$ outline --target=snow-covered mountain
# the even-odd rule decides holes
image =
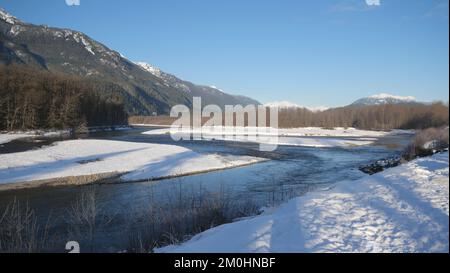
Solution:
[[[359,99],[350,105],[355,106],[374,105],[395,104],[405,104],[418,103],[415,97],[409,96],[400,96],[383,93],[379,94]]]
[[[311,107],[307,106],[301,106],[292,102],[288,101],[273,101],[275,102],[271,102],[264,104],[264,106],[269,107],[277,107],[280,109],[299,108],[304,108],[314,112],[320,112],[329,109],[328,107],[322,106]]]
[[[216,104],[221,106],[228,105],[234,105],[239,104],[246,105],[250,104],[259,105],[260,103],[253,99],[243,96],[233,95],[226,93],[222,90],[215,86],[197,85],[193,83],[183,80],[171,74],[167,73],[152,65],[145,62],[134,62],[139,66],[145,71],[150,73],[154,76],[158,78],[163,81],[165,86],[179,90],[189,94],[190,96],[197,97],[201,97],[204,104]]]
[[[5,21],[5,22],[10,24],[13,25],[20,22],[17,18],[11,15],[1,8],[0,9],[0,19]]]
[[[258,102],[250,98],[228,94],[218,89],[207,86],[194,84],[180,79],[170,74],[166,73],[151,65],[143,63],[133,63],[118,52],[97,41],[81,32],[74,30],[31,24],[21,21],[0,8],[0,63],[5,65],[16,64],[24,65],[48,71],[73,75],[114,85],[119,96],[123,98],[126,109],[130,114],[147,115],[155,112],[163,114],[168,113],[173,105],[180,104],[191,105],[193,96],[200,96],[205,104],[216,104],[220,106],[240,104],[259,104]]]
[[[264,106],[269,107],[277,107],[281,109],[292,108],[300,108],[300,106],[292,102],[286,101],[273,101],[275,102],[271,102],[264,104]]]

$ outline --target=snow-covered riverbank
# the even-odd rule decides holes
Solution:
[[[339,147],[369,145],[373,143],[379,138],[387,135],[407,133],[414,133],[411,131],[395,130],[390,132],[361,130],[353,128],[340,128],[328,129],[311,127],[299,128],[270,130],[265,128],[249,127],[204,127],[197,129],[185,129],[178,131],[175,129],[167,128],[150,130],[142,133],[148,135],[159,135],[170,134],[176,137],[184,135],[195,134],[200,135],[206,139],[242,142],[252,142],[264,144],[297,146],[310,147]]]
[[[265,159],[255,157],[212,154],[201,154],[185,148],[173,145],[154,144],[104,140],[71,140],[69,141],[58,142],[54,145],[31,151],[0,155],[0,184],[52,179],[73,176],[89,175],[107,173],[124,173],[121,179],[125,181],[130,181],[161,178],[241,166],[258,162]]]
[[[354,128],[348,128],[338,127],[331,129],[313,127],[274,129],[271,131],[265,128],[251,127],[219,127],[221,126],[211,127],[206,126],[196,129],[197,128],[189,129],[182,129],[190,133],[201,133],[208,134],[213,131],[217,133],[218,132],[224,135],[245,135],[250,134],[288,136],[294,137],[297,136],[311,136],[334,137],[380,137],[388,134],[411,133],[414,131],[408,130],[377,131],[366,130],[362,130]],[[170,125],[166,128],[144,132],[144,134],[166,134],[170,133]]]
[[[58,130],[54,131],[48,130],[50,131],[42,130],[32,130],[30,131],[21,131],[5,133],[0,133],[0,145],[3,144],[8,143],[15,140],[27,138],[42,137],[56,137],[64,135],[70,134],[70,130]]]
[[[335,188],[328,191],[311,193],[291,200],[278,208],[266,211],[262,215],[213,228],[198,235],[182,245],[165,247],[157,250],[157,252],[449,252],[449,182],[448,151],[431,157],[418,159],[387,171],[355,181],[346,181],[338,183]]]
[[[15,134],[9,133],[11,134],[0,134],[0,145],[3,144],[8,143],[14,140],[19,139],[32,137],[36,136],[35,134],[25,133],[13,133]]]
[[[71,134],[71,130],[34,130],[24,131],[6,132],[0,133],[0,145],[8,143],[15,140],[27,138],[44,137],[58,137]],[[118,131],[131,130],[132,127],[124,125],[125,126],[100,126],[86,128],[89,133],[99,132]]]

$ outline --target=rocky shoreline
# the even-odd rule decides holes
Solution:
[[[398,166],[402,164],[410,161],[417,158],[421,158],[448,151],[448,147],[444,149],[434,150],[426,150],[428,151],[417,155],[414,158],[410,158],[408,155],[394,156],[377,160],[375,162],[365,165],[361,165],[358,169],[363,172],[367,174],[372,175],[383,171],[390,168]]]

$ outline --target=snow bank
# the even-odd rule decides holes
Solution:
[[[327,129],[315,127],[292,128],[273,130],[278,133],[274,134],[268,130],[267,134],[264,129],[258,131],[258,127],[219,127],[203,127],[203,132],[209,134],[209,131],[221,132],[224,135],[245,135],[250,134],[288,136],[317,136],[340,137],[382,137],[393,132],[377,131],[361,130],[353,128],[347,128],[337,127],[333,129]],[[170,133],[170,128],[164,128],[166,129],[152,130],[142,133],[145,134],[166,134]],[[186,132],[197,133],[202,132],[200,129],[194,128]],[[392,131],[395,132],[400,132],[404,133],[408,131]]]
[[[427,158],[422,158],[378,174],[355,181],[341,182],[331,191],[311,193],[294,199],[271,212],[252,218],[220,226],[201,233],[182,245],[157,249],[158,252],[449,252],[449,183],[448,152]]]
[[[202,134],[203,138],[228,141],[249,142],[268,144],[297,146],[316,147],[333,147],[352,146],[367,145],[372,143],[380,137],[390,134],[408,133],[404,131],[395,131],[389,132],[360,130],[353,128],[343,128],[325,129],[313,127],[287,129],[269,130],[259,130],[255,127],[240,127],[236,128],[232,127],[206,127],[202,129],[190,129],[177,132],[176,130],[172,131],[172,136],[191,134]],[[163,129],[150,130],[142,133],[148,135],[162,135],[171,133],[171,128],[165,128]]]
[[[378,139],[376,138],[349,138],[315,137],[286,137],[282,136],[278,137],[266,136],[236,136],[232,137],[228,136],[206,135],[207,138],[212,138],[216,140],[230,141],[243,142],[252,142],[262,144],[267,144],[285,146],[291,146],[314,147],[320,148],[331,147],[342,147],[353,146],[368,145],[372,143]]]
[[[0,144],[4,144],[12,141],[18,139],[32,137],[36,136],[35,134],[31,133],[13,133],[9,134],[0,134]]]
[[[71,133],[70,132],[69,130],[47,131],[37,130],[34,130],[30,131],[19,131],[10,133],[0,134],[0,144],[4,144],[10,142],[14,140],[26,138],[31,138],[40,136],[41,137],[54,137],[61,136],[67,134]]]
[[[100,140],[72,140],[55,143],[55,145],[36,150],[18,153],[0,155],[0,184],[48,179],[64,177],[96,174],[116,172],[123,173],[122,179],[127,181],[132,180],[154,179],[159,178],[240,166],[258,162],[265,159],[248,156],[238,156],[211,154],[200,154],[186,148],[173,145],[169,145]]]

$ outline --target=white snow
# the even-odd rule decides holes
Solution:
[[[300,108],[305,108],[311,111],[316,112],[321,112],[326,110],[330,108],[329,107],[323,106],[301,106],[292,102],[288,101],[273,101],[275,102],[270,102],[263,105],[266,107],[272,108],[277,107],[280,109]]]
[[[417,102],[416,98],[411,96],[400,96],[383,93],[375,95],[373,95],[368,97],[362,98],[354,102],[352,105],[378,105],[391,104],[412,103]]]
[[[407,133],[411,131],[403,130],[395,130],[390,132],[382,131],[377,131],[363,130],[352,128],[337,127],[332,129],[327,129],[316,127],[288,128],[267,130],[267,128],[263,127],[226,127],[228,126],[221,127],[219,126],[213,127],[203,126],[203,132],[206,133],[211,131],[218,132],[225,135],[245,135],[250,134],[288,136],[316,136],[339,137],[379,137],[395,133]],[[170,128],[157,130],[152,130],[142,133],[145,134],[166,134],[170,133]],[[196,133],[201,132],[201,128],[195,128],[191,129],[182,129],[192,133]]]
[[[10,133],[8,134],[0,134],[0,144],[4,144],[12,141],[18,139],[32,137],[37,136],[33,133]]]
[[[144,70],[148,72],[149,72],[155,76],[159,77],[160,78],[162,77],[161,70],[145,62],[135,62],[135,64],[136,64],[142,68]]]
[[[70,37],[74,39],[77,43],[81,44],[90,54],[95,55],[95,53],[93,50],[93,45],[86,39],[84,34],[82,33],[73,31],[68,29],[63,29],[63,33],[59,31],[53,31],[53,34],[57,37],[61,37],[64,35],[65,40],[69,40]]]
[[[213,89],[215,89],[221,92],[225,92],[223,90],[214,85],[210,85],[209,87]]]
[[[19,35],[22,30],[22,27],[19,25],[13,25],[10,30],[9,33],[10,35],[15,36]]]
[[[370,98],[377,99],[394,99],[398,100],[407,101],[411,102],[416,101],[416,98],[412,96],[401,96],[393,95],[385,93],[382,93],[374,95],[368,97]]]
[[[239,156],[212,154],[201,154],[185,148],[173,145],[154,144],[104,140],[73,140],[69,141],[58,142],[54,145],[40,149],[18,153],[0,155],[0,184],[40,180],[63,177],[116,172],[129,172],[122,176],[123,181],[138,180],[167,177],[239,166],[259,162],[265,159],[248,156]]]
[[[355,181],[339,182],[333,190],[309,193],[304,196],[295,198],[277,208],[252,218],[216,227],[197,235],[187,242],[177,246],[173,245],[155,250],[160,252],[293,252],[449,252],[449,183],[448,152],[431,157],[418,159],[387,171]]]
[[[203,138],[211,140],[218,140],[244,142],[253,142],[262,144],[283,145],[313,147],[338,147],[361,145],[367,145],[372,143],[380,137],[390,134],[405,133],[405,131],[394,131],[388,132],[360,130],[353,128],[343,128],[325,129],[313,127],[271,130],[263,130],[266,128],[248,127],[203,127],[203,129],[199,128],[177,130],[179,129],[165,128],[147,131],[142,134],[153,135],[159,135],[170,134],[175,137],[184,135],[197,134],[202,134]]]
[[[70,133],[70,131],[68,130],[45,131],[43,130],[31,130],[29,131],[18,131],[7,133],[0,134],[0,144],[3,144],[8,143],[14,140],[26,138],[31,138],[40,136],[43,137],[53,137],[65,135]]]
[[[0,19],[4,20],[5,21],[9,24],[15,25],[14,24],[20,21],[18,19],[11,15],[1,8],[0,9]]]
[[[270,102],[263,105],[266,107],[270,107],[287,108],[300,108],[300,106],[292,102],[288,101],[277,101],[273,102]]]
[[[226,136],[224,137],[216,137],[213,139],[219,140],[243,142],[252,142],[262,144],[266,144],[286,146],[291,146],[314,147],[320,148],[331,147],[340,147],[355,146],[368,145],[372,143],[378,139],[374,138],[357,138],[353,139],[321,137],[309,138],[311,137],[282,137],[260,136],[236,136],[232,138]]]
[[[88,41],[82,36],[81,37],[81,41],[87,51],[93,55],[95,55],[94,51],[93,51],[92,47]]]

